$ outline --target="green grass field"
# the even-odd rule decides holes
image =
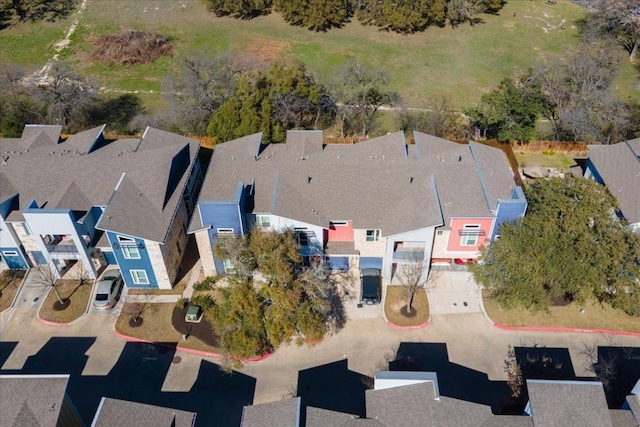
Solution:
[[[247,21],[216,17],[207,11],[200,0],[88,0],[78,28],[61,57],[82,72],[95,77],[103,87],[127,90],[159,91],[163,76],[173,67],[173,58],[164,58],[151,65],[124,67],[107,67],[93,61],[90,56],[93,42],[97,36],[125,29],[135,29],[156,32],[171,37],[175,56],[191,51],[231,52],[265,60],[293,57],[303,60],[322,82],[329,83],[338,73],[339,68],[351,59],[386,69],[390,77],[389,87],[404,96],[412,107],[426,107],[431,96],[448,93],[457,107],[470,106],[501,80],[503,76],[524,71],[531,67],[550,61],[572,49],[578,42],[578,31],[574,23],[584,15],[584,9],[566,0],[560,0],[554,7],[541,0],[509,0],[499,16],[483,15],[484,23],[473,26],[463,25],[458,28],[431,28],[422,33],[406,36],[378,31],[372,27],[365,27],[355,21],[340,29],[317,33],[288,25],[276,14]],[[23,24],[0,31],[0,64],[11,62],[34,68],[42,66],[53,53],[52,44],[61,37],[73,20],[73,16],[57,23]],[[639,70],[628,63],[616,83],[617,92],[621,97],[640,96],[638,85]],[[557,27],[564,18],[568,22],[564,30]]]

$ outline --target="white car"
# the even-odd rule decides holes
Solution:
[[[98,309],[109,309],[116,305],[116,298],[119,292],[123,282],[120,271],[116,270],[109,270],[104,273],[102,280],[98,281],[95,299],[93,305]]]

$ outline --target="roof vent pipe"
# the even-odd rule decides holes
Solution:
[[[413,183],[414,178],[412,177],[410,177],[410,183]]]
[[[309,184],[311,181],[312,177],[310,176],[308,176],[307,181]]]

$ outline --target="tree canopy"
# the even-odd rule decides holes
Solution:
[[[493,298],[505,308],[520,306],[533,310],[546,310],[554,300],[572,300],[583,301],[592,298],[635,316],[640,315],[640,234],[631,232],[613,213],[617,208],[616,200],[605,188],[591,180],[570,178],[564,179],[555,178],[533,182],[526,193],[529,204],[526,216],[517,222],[503,224],[499,229],[500,238],[481,250],[481,263],[471,267],[475,279],[488,290]]]
[[[313,268],[300,268],[302,260],[294,233],[290,230],[279,232],[262,230],[256,227],[248,236],[236,238],[231,237],[218,239],[215,250],[218,257],[229,259],[235,268],[235,273],[230,279],[229,286],[223,289],[213,312],[213,322],[220,336],[224,348],[231,357],[248,357],[262,354],[294,339],[299,343],[316,341],[324,336],[330,321],[330,293],[327,288],[331,286],[324,273],[318,275]]]
[[[340,28],[353,16],[352,0],[275,0],[275,8],[282,16],[284,20],[292,25],[307,27],[309,30],[318,31],[326,31],[332,28]]]
[[[363,25],[373,25],[378,27],[382,30],[391,31],[405,34],[409,34],[421,31],[433,25],[444,26],[446,19],[446,0],[361,0],[356,13],[359,20]]]
[[[272,0],[205,0],[208,9],[213,12],[218,16],[230,16],[243,19],[250,19],[262,15],[267,15],[271,12]]]

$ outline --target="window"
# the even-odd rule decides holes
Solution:
[[[376,242],[380,240],[380,234],[381,234],[379,229],[374,229],[372,230],[366,230],[366,241],[369,242]]]
[[[235,234],[234,229],[232,228],[219,228],[218,227],[217,232],[220,237],[228,237],[226,236],[233,237]]]
[[[137,246],[124,246],[120,247],[122,248],[123,255],[125,259],[141,259],[140,254],[138,249]]]
[[[307,228],[297,227],[295,229],[294,227],[294,232],[297,238],[298,244],[301,246],[308,246],[309,242],[308,239]]]
[[[346,221],[331,221],[330,224],[331,226],[338,227],[344,227],[348,226],[348,222]]]
[[[437,230],[436,234],[439,236],[442,236],[444,233],[444,231],[442,230]]]
[[[18,252],[14,251],[3,251],[3,254],[7,257],[14,256],[18,256]]]
[[[480,225],[474,224],[466,224],[461,231],[462,236],[460,246],[476,246],[478,242],[478,236],[481,234]]]
[[[268,215],[256,215],[256,225],[261,228],[270,228],[270,216]]]
[[[145,270],[130,270],[130,271],[133,281],[134,284],[149,284],[149,282],[147,274]]]
[[[24,234],[28,236],[32,234],[31,230],[29,226],[26,222],[22,223],[21,224],[21,225],[24,231]]]
[[[135,239],[130,238],[122,236],[117,236],[118,241],[120,245],[123,255],[125,259],[140,259],[140,252],[137,246]]]
[[[230,258],[226,258],[223,262],[225,273],[231,273],[235,272],[235,267],[232,262]]]

